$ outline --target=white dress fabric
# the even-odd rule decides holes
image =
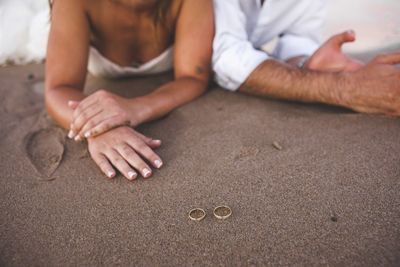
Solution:
[[[173,68],[173,47],[171,47],[155,58],[141,65],[137,66],[121,66],[113,62],[106,58],[95,48],[91,46],[89,53],[89,58],[88,69],[91,74],[95,76],[100,76],[110,78],[115,78],[135,76],[142,76],[160,73],[168,71]]]
[[[213,47],[213,67],[216,82],[224,88],[233,91],[238,89],[259,64],[271,57],[283,60],[302,55],[310,55],[318,48],[320,40],[320,32],[323,25],[326,11],[326,0],[265,0],[263,6],[260,0],[214,0],[214,7],[216,31]],[[261,46],[278,37],[280,39],[271,56],[261,50]]]

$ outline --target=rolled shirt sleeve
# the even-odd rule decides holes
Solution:
[[[320,44],[320,36],[322,27],[325,20],[326,12],[326,4],[325,0],[311,0],[308,4],[301,16],[289,27],[282,33],[276,48],[273,54],[273,56],[282,60],[286,60],[293,57],[304,55],[312,55],[318,48]]]
[[[216,24],[216,33],[213,45],[213,69],[215,73],[215,81],[221,86],[227,89],[234,91],[240,87],[259,64],[269,58],[265,52],[255,49],[249,39],[246,30],[246,16],[241,10],[239,0],[214,0],[214,8]]]

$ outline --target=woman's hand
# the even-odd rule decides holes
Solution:
[[[347,31],[333,36],[327,41],[312,55],[306,63],[305,66],[307,69],[319,71],[338,72],[351,72],[356,71],[363,67],[364,64],[346,55],[342,51],[342,45],[348,42],[355,42],[355,33],[352,31]]]
[[[124,98],[109,92],[101,90],[80,101],[69,101],[68,105],[74,110],[72,122],[70,126],[69,138],[73,138],[77,141],[83,140],[83,137],[87,138],[96,136],[116,127],[125,125],[126,126],[135,126],[140,122],[139,119],[141,108],[133,100]]]
[[[126,126],[122,126],[114,129],[95,137],[88,138],[88,147],[91,157],[105,174],[108,178],[113,178],[116,174],[113,166],[119,170],[127,179],[132,180],[136,178],[139,172],[145,178],[150,177],[152,173],[151,169],[144,159],[151,163],[152,166],[159,169],[163,164],[161,159],[153,150],[161,145],[161,141],[149,138]]]

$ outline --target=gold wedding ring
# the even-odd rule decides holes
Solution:
[[[226,206],[219,206],[215,208],[213,212],[215,217],[218,219],[223,220],[224,220],[231,216],[232,215],[232,211],[230,207]]]
[[[189,218],[194,221],[200,221],[204,219],[206,215],[206,213],[203,209],[199,208],[195,208],[189,211]]]

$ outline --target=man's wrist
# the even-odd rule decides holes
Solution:
[[[305,69],[306,67],[307,61],[308,63],[309,58],[308,56],[304,56],[302,57],[298,60],[297,64],[296,64],[299,69]]]
[[[327,73],[324,75],[329,75],[330,77],[329,87],[325,88],[326,96],[327,98],[322,101],[323,102],[334,105],[345,107],[350,107],[351,101],[351,93],[353,88],[353,84],[351,74],[345,73]]]
[[[287,63],[292,66],[297,68],[300,69],[306,68],[309,57],[310,56],[305,55],[301,55],[299,56],[293,57],[286,60],[286,64]]]
[[[341,72],[336,74],[338,77],[338,84],[336,90],[336,99],[337,103],[336,104],[340,106],[349,108],[352,106],[352,102],[354,102],[354,92],[356,91],[357,87],[357,83],[355,82],[353,73],[351,73]]]

